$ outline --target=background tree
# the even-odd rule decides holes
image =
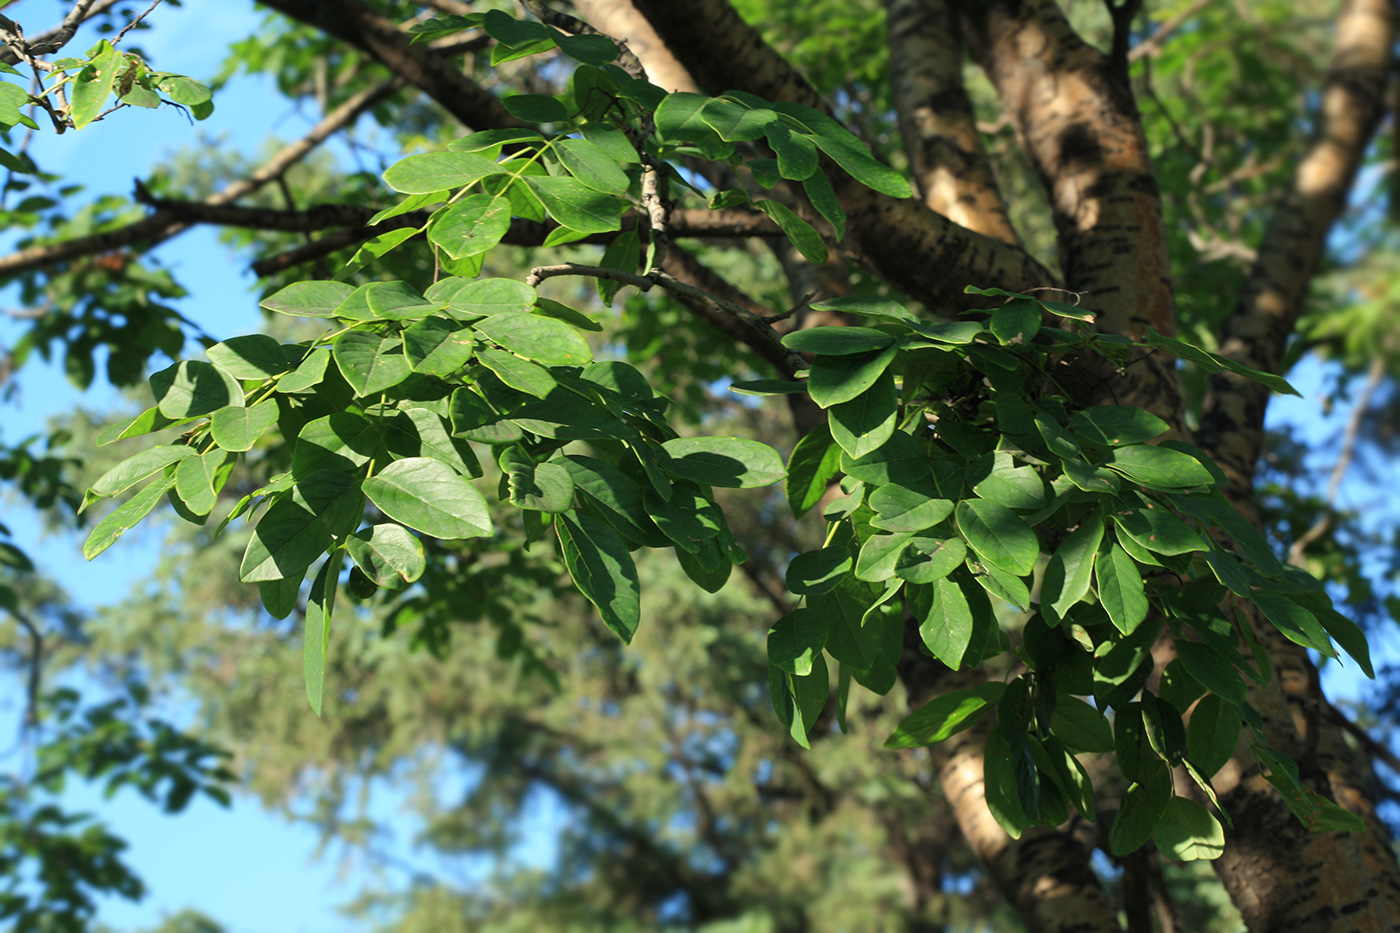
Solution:
[[[510,852],[524,812],[544,793],[581,818],[550,877],[513,870],[475,893],[427,883],[400,899],[400,926],[590,922],[600,925],[745,922],[758,928],[1003,925],[1012,912],[1030,929],[1120,929],[1203,928],[1202,874],[1140,852],[1098,872],[1088,854],[1106,843],[1086,820],[1009,837],[992,819],[981,794],[983,729],[923,751],[874,750],[908,709],[988,675],[947,670],[909,644],[898,668],[904,688],[882,698],[852,686],[853,736],[830,736],[834,702],[817,721],[810,754],[791,746],[770,716],[761,636],[788,605],[781,582],[791,554],[819,545],[814,527],[788,527],[776,503],[751,495],[725,507],[752,559],[726,591],[703,599],[663,555],[642,563],[649,622],[623,651],[556,572],[520,551],[433,552],[422,598],[381,619],[368,604],[333,642],[327,720],[311,720],[299,702],[292,632],[265,623],[232,629],[204,615],[211,603],[257,612],[233,576],[244,540],[188,529],[160,581],[159,598],[120,608],[91,628],[103,657],[133,657],[142,676],[175,679],[201,699],[212,734],[238,749],[257,789],[273,802],[313,801],[327,831],[373,849],[374,837],[348,804],[358,780],[420,778],[430,843],[444,852]],[[1342,216],[1380,121],[1392,62],[1393,8],[1381,2],[1250,8],[1030,3],[811,5],[798,10],[707,0],[637,4],[579,0],[573,12],[632,46],[658,87],[717,95],[731,89],[828,111],[915,183],[921,199],[894,199],[834,172],[833,190],[848,219],[839,252],[811,262],[765,216],[733,209],[707,216],[680,200],[662,269],[759,316],[790,310],[794,328],[857,323],[838,311],[809,309],[831,297],[896,295],[943,316],[968,306],[963,285],[1069,289],[1107,334],[1179,334],[1252,368],[1279,374],[1299,349],[1326,349],[1344,370],[1367,370],[1366,414],[1393,398],[1385,365],[1369,359],[1392,328],[1384,282],[1385,226],[1375,210]],[[313,98],[327,116],[314,132],[255,168],[190,158],[136,190],[147,216],[108,200],[67,220],[64,205],[30,203],[10,220],[45,232],[0,263],[44,312],[17,353],[61,347],[73,378],[93,380],[101,346],[114,385],[137,384],[153,347],[177,356],[186,333],[168,302],[179,289],[144,251],[197,222],[238,227],[271,291],[288,282],[335,271],[375,233],[365,221],[394,202],[374,166],[345,177],[334,163],[304,163],[312,148],[369,114],[395,135],[381,157],[523,122],[484,82],[536,94],[568,88],[566,64],[511,55],[498,35],[454,32],[416,44],[400,23],[477,10],[464,4],[278,3],[265,35],[236,45],[226,73],[270,71],[286,94]],[[1261,618],[1251,620],[1276,675],[1250,695],[1270,744],[1298,763],[1302,784],[1362,818],[1366,832],[1313,834],[1302,827],[1244,749],[1215,779],[1233,830],[1216,871],[1250,929],[1388,929],[1400,920],[1400,888],[1370,760],[1386,753],[1322,697],[1315,661]],[[1366,528],[1288,488],[1295,462],[1278,455],[1258,479],[1267,391],[1199,355],[1183,370],[1159,352],[1117,367],[1078,357],[1064,372],[1079,400],[1141,406],[1194,440],[1223,466],[1238,514],[1272,533],[1280,554],[1328,581],[1362,621],[1377,622],[1385,595],[1357,571]],[[722,379],[791,374],[791,363],[762,329],[701,299],[649,291],[604,316],[607,345],[626,353],[706,434],[743,432],[787,449],[823,421],[815,407],[794,401],[790,414],[740,404],[717,391]],[[40,505],[57,507],[84,485],[57,456],[12,448],[8,470]],[[433,254],[410,244],[357,273],[425,284],[435,275]],[[287,463],[290,451],[269,445],[227,487],[247,493]],[[482,769],[465,800],[439,799],[437,774]],[[509,276],[538,263],[528,253],[492,253],[488,272]],[[1109,810],[1127,782],[1106,763],[1093,773]],[[772,194],[835,238],[794,185]],[[529,251],[548,231],[515,222],[505,240]],[[89,482],[123,455],[106,447],[88,459]],[[1326,266],[1360,256],[1369,275],[1344,276]],[[697,161],[696,186],[735,184]],[[1342,456],[1383,430],[1358,428]],[[1024,617],[1004,616],[1003,626],[1019,641]],[[580,300],[566,279],[547,295]],[[75,424],[79,445],[98,428]]]

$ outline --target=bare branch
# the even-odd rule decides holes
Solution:
[[[1311,142],[1302,157],[1266,231],[1248,281],[1222,333],[1221,352],[1253,368],[1272,373],[1280,370],[1285,345],[1291,336],[1334,225],[1344,209],[1366,151],[1384,114],[1388,75],[1393,64],[1392,48],[1396,35],[1394,7],[1390,0],[1348,0],[1337,22],[1336,39]],[[1229,373],[1213,375],[1203,411],[1199,442],[1220,464],[1231,481],[1227,493],[1249,518],[1258,518],[1251,494],[1256,463],[1262,451],[1264,415],[1269,389]]]
[[[982,144],[971,105],[962,81],[962,41],[956,14],[948,0],[887,0],[891,86],[893,99],[912,172],[928,207],[969,229],[1018,246],[1019,240],[1007,217],[1006,208]]]
[[[1324,511],[1307,531],[1296,540],[1289,549],[1288,562],[1294,566],[1305,567],[1305,549],[1325,534],[1331,526],[1335,513],[1334,505],[1341,483],[1351,463],[1360,426],[1369,407],[1371,399],[1379,386],[1386,372],[1386,360],[1378,355],[1372,362],[1364,388],[1357,400],[1344,432],[1338,459],[1332,472],[1325,500]]]
[[[121,28],[121,29],[111,41],[112,46],[119,44],[126,34],[139,25],[145,17],[155,10],[163,0],[153,0],[149,7]]]
[[[1211,4],[1214,0],[1197,0],[1169,19],[1159,24],[1150,37],[1129,52],[1127,58],[1130,63],[1143,58],[1148,58],[1160,53],[1165,43],[1179,28],[1188,23],[1198,14]]]

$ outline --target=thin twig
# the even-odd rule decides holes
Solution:
[[[1178,29],[1187,23],[1199,13],[1210,5],[1213,0],[1198,0],[1176,15],[1160,24],[1147,40],[1131,50],[1128,54],[1128,61],[1133,62],[1141,58],[1154,56],[1160,52],[1166,40]]]
[[[781,347],[780,338],[765,318],[733,302],[684,282],[661,270],[656,270],[646,275],[640,275],[606,267],[576,263],[562,263],[557,265],[534,267],[524,281],[532,287],[549,278],[568,275],[587,276],[609,279],[633,286],[644,292],[656,285],[679,297],[702,303],[741,321],[761,336],[764,342]],[[794,370],[807,368],[808,364],[798,353],[782,348],[788,364]]]
[[[32,647],[28,665],[26,704],[23,720],[23,726],[25,730],[36,728],[38,724],[38,711],[40,695],[42,666],[44,650],[44,637],[41,631],[25,613],[13,608],[11,614],[27,632],[32,642]]]
[[[1344,433],[1338,460],[1332,472],[1326,497],[1324,510],[1311,527],[1291,545],[1287,559],[1289,564],[1300,568],[1304,566],[1306,549],[1328,531],[1335,515],[1335,503],[1341,483],[1352,460],[1360,427],[1374,394],[1385,374],[1385,361],[1379,356],[1374,359],[1368,372],[1367,382],[1354,407]]]
[[[120,43],[124,36],[133,29],[163,1],[161,0],[154,0],[149,7],[124,26],[111,41],[111,45],[115,46]]]

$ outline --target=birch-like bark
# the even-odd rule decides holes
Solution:
[[[1049,196],[1059,237],[1065,287],[1083,295],[1082,305],[1096,314],[1099,330],[1141,339],[1150,327],[1168,335],[1175,332],[1175,316],[1161,203],[1141,123],[1125,73],[1107,56],[1082,41],[1053,0],[963,0],[959,5],[968,26],[969,47],[992,81]],[[1145,355],[1121,372],[1092,359],[1075,360],[1075,369],[1089,373],[1089,380],[1069,388],[1083,400],[1129,404],[1149,410],[1173,425],[1181,426],[1181,398],[1174,364],[1160,355]]]
[[[1010,222],[962,80],[963,50],[957,15],[949,0],[887,0],[891,90],[910,170],[925,203],[936,212],[969,229],[1017,246],[1021,242]]]

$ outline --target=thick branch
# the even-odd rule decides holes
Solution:
[[[1085,307],[1096,314],[1100,330],[1142,338],[1150,326],[1165,334],[1175,332],[1175,317],[1161,204],[1142,128],[1125,73],[1076,34],[1053,0],[1002,0],[989,4],[965,3],[962,8],[969,27],[968,38],[975,57],[991,79],[1027,153],[1049,194],[1060,242],[1066,287],[1086,295]],[[1175,425],[1180,423],[1180,397],[1174,366],[1160,357],[1149,357],[1129,369],[1126,380],[1100,367],[1092,376],[1115,382],[1115,401],[1147,408]],[[1101,397],[1090,382],[1079,392],[1089,401]]]
[[[1221,349],[1228,356],[1256,369],[1278,373],[1286,344],[1303,309],[1310,283],[1319,265],[1328,238],[1347,201],[1366,151],[1384,113],[1387,77],[1393,62],[1392,47],[1396,39],[1395,14],[1391,0],[1348,0],[1338,20],[1335,47],[1322,95],[1314,134],[1269,225],[1244,290],[1224,330]],[[1230,479],[1230,494],[1237,504],[1246,500],[1252,488],[1255,465],[1262,451],[1264,414],[1269,392],[1267,388],[1227,373],[1212,377],[1198,436],[1202,447],[1218,461]]]
[[[961,303],[963,285],[995,283],[1017,289],[1056,284],[1056,276],[1020,249],[961,227],[916,201],[896,199],[875,192],[832,168],[834,188],[848,215],[848,244],[857,250],[863,261],[896,287],[925,302],[944,307]],[[793,101],[830,112],[806,80],[741,19],[728,0],[637,0],[636,7],[705,93],[717,94],[734,87],[774,101]],[[706,24],[703,30],[694,29],[697,22]]]
[[[928,207],[962,226],[1013,245],[1020,241],[1010,223],[962,79],[963,49],[957,16],[949,0],[887,0],[891,87],[905,149],[916,182]]]
[[[392,21],[375,13],[358,0],[265,0],[266,5],[289,17],[314,26],[374,57],[395,74],[422,90],[455,118],[474,130],[517,127],[526,125],[506,111],[499,98],[472,80],[448,56],[422,44],[416,44]]]

